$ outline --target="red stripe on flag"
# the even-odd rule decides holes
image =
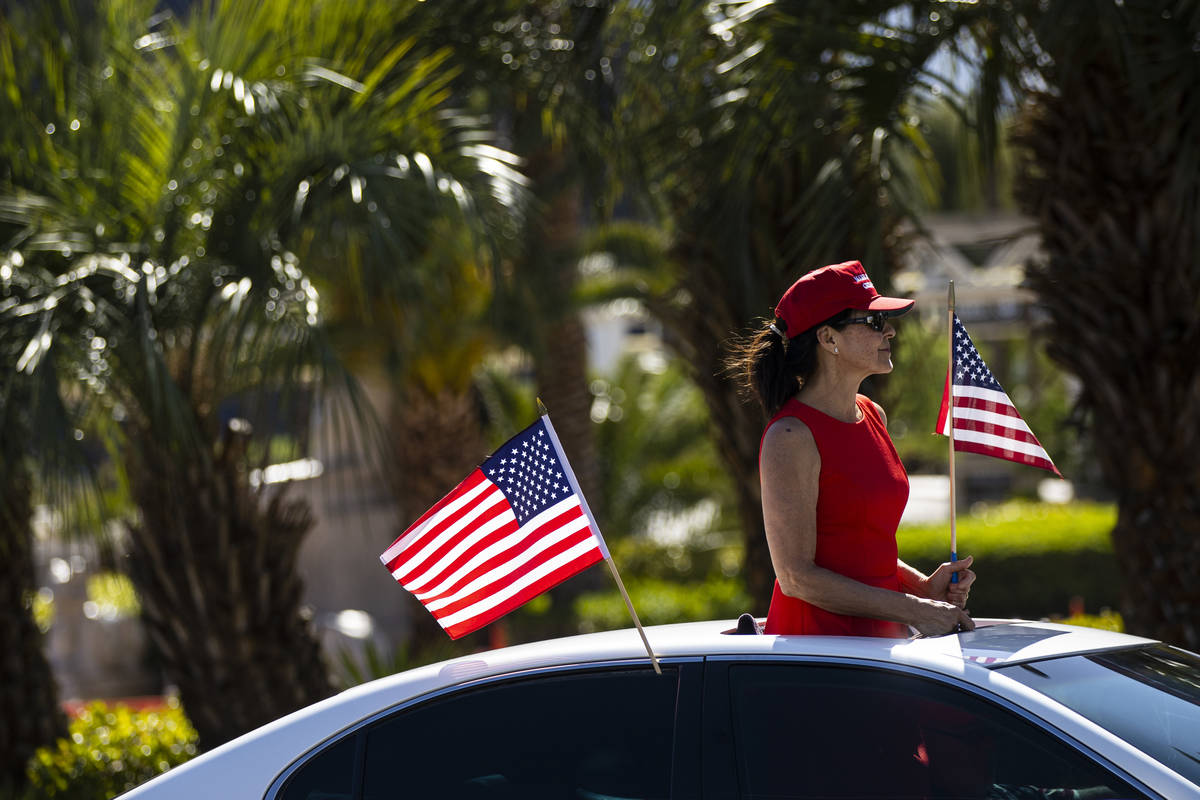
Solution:
[[[435,595],[419,596],[420,601],[427,605],[442,598],[452,596],[470,583],[507,562],[517,560],[540,542],[542,536],[584,516],[582,509],[576,505],[540,525],[535,530],[521,531],[514,520],[510,526],[506,526],[504,535],[496,537],[494,543],[519,532],[520,538],[510,546],[472,568],[469,572],[455,579],[453,583],[440,589]],[[441,573],[446,576],[453,575],[455,571],[466,565],[478,550],[458,559]],[[547,557],[545,553],[539,553],[538,558],[543,561]],[[586,527],[581,531],[590,537],[590,529]],[[430,588],[437,586],[437,581],[430,582]]]
[[[989,434],[1024,443],[1041,447],[1040,443],[1033,434],[1025,430],[985,421],[954,417],[954,429]]]
[[[945,380],[943,395],[940,406],[935,432],[940,433],[947,431],[947,422],[949,415],[952,394],[951,385],[951,371],[948,367]]]
[[[955,440],[955,451],[970,452],[1009,460],[1041,468],[1061,475],[1049,459],[1021,452],[1003,449],[966,441]]]
[[[400,535],[392,547],[398,543],[404,541],[403,549],[398,552],[387,563],[390,570],[394,570],[396,562],[409,560],[428,543],[454,524],[475,511],[478,504],[478,497],[451,511],[449,508],[483,484],[488,484],[489,488],[480,490],[486,495],[490,491],[497,491],[494,487],[479,470],[475,470],[461,483]],[[439,515],[443,517],[434,521]]]
[[[404,572],[396,576],[397,580],[409,590],[419,589],[426,583],[452,571],[454,567],[438,566],[439,562],[464,543],[468,536],[478,536],[478,540],[471,543],[464,551],[455,556],[453,563],[460,563],[517,529],[517,523],[510,506],[498,489],[494,490],[497,502],[473,519],[469,531],[440,532],[437,538],[424,544],[433,550],[418,564],[413,564]],[[488,532],[480,534],[479,529],[505,515],[509,516],[508,522]]]
[[[418,528],[430,518],[481,482],[487,480],[480,470],[476,469],[404,531],[400,538],[410,531]]]
[[[597,548],[589,551],[582,557],[560,567],[532,584],[520,593],[477,616],[453,625],[445,629],[452,639],[457,639],[483,627],[552,587],[602,560],[604,555]]]
[[[955,394],[954,399],[955,409],[968,409],[993,413],[1020,419],[1022,418],[1011,402],[999,402],[976,397],[966,396]]]
[[[494,531],[481,538],[479,542],[466,549],[445,564],[438,566],[435,573],[433,566],[427,571],[412,576],[409,580],[401,581],[402,585],[425,603],[439,596],[427,594],[440,585],[473,559],[489,548],[497,545],[519,531],[515,516],[510,519]]]
[[[516,582],[529,573],[575,546],[580,544],[591,538],[591,529],[585,528],[566,536],[561,540],[552,544],[525,563],[515,567],[510,573],[499,575],[493,580],[465,596],[457,599],[431,613],[440,618],[464,609],[495,593],[500,589]],[[427,606],[431,605],[433,600],[422,600]],[[453,593],[444,593],[443,597],[453,596]],[[537,535],[532,535],[528,538],[533,539]]]

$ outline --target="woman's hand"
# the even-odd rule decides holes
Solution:
[[[974,623],[964,610],[952,603],[927,599],[918,599],[915,617],[909,623],[922,634],[928,636],[944,635],[959,630],[974,630]]]
[[[950,603],[961,609],[965,609],[971,586],[977,576],[969,568],[973,562],[973,556],[967,556],[954,562],[943,562],[925,582],[924,594],[928,599]],[[958,573],[958,583],[951,583],[951,576]]]

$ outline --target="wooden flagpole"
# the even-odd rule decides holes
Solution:
[[[589,522],[590,528],[600,541],[604,559],[610,570],[650,659],[655,672],[661,676],[662,672],[659,662],[648,641],[647,637],[618,571],[600,532],[597,524],[562,448],[549,417],[548,412],[541,399],[536,400],[540,415],[544,421],[560,462],[563,466],[568,480]]]
[[[949,453],[949,493],[951,553],[951,562],[957,562],[956,519],[956,485],[955,462],[953,385],[955,364],[954,322],[955,312],[955,294],[953,280],[949,280],[948,293],[948,357],[949,372],[947,389],[949,393],[947,413]],[[951,583],[958,583],[958,573],[954,572],[951,577]]]
[[[613,560],[610,554],[605,560],[612,574],[646,650],[657,674],[661,675],[662,671],[656,656],[653,652],[643,628]]]

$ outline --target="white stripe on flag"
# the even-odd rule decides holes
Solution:
[[[411,575],[415,572],[425,572],[422,566],[446,540],[459,535],[464,528],[469,528],[475,525],[477,519],[497,506],[503,504],[507,509],[507,502],[502,492],[486,479],[482,485],[492,491],[478,500],[476,505],[460,518],[442,529],[430,531],[417,552],[406,557],[402,567],[405,575]],[[489,523],[496,523],[494,518]]]
[[[446,569],[453,567],[455,561],[468,549],[500,529],[516,522],[516,517],[511,508],[506,505],[505,509],[495,517],[484,523],[456,542],[454,547],[434,564],[428,567],[412,569],[420,564],[410,565],[406,563],[393,572],[393,576],[409,591],[415,594],[430,582],[439,579]],[[455,538],[457,532],[447,532],[431,542],[431,548],[444,545]]]
[[[582,516],[554,530],[549,535],[540,535],[531,547],[520,555],[508,560],[481,576],[472,581],[451,595],[426,602],[422,597],[422,601],[430,612],[434,612],[468,596],[491,584],[501,583],[512,574],[554,545],[589,527],[587,518]],[[590,536],[591,546],[596,546],[595,537]],[[528,535],[528,525],[521,529]]]
[[[419,583],[405,584],[405,588],[414,594],[424,602],[426,598],[435,597],[463,576],[489,559],[524,540],[531,530],[535,530],[546,522],[571,509],[577,507],[578,503],[574,496],[569,496],[529,520],[514,532],[487,547],[434,586],[421,590],[429,581],[442,575],[446,568],[454,566],[453,561],[460,557],[469,545],[461,544],[453,548],[451,552],[421,578]],[[506,522],[515,521],[515,515],[510,511],[498,517]],[[474,543],[478,538],[470,537]]]
[[[955,428],[955,440],[975,443],[990,447],[1044,458],[1048,461],[1050,460],[1045,450],[1036,444],[1023,442],[1018,440],[990,434]]]
[[[594,535],[587,540],[580,543],[538,566],[512,583],[474,604],[444,617],[438,618],[439,624],[444,628],[449,628],[463,621],[482,614],[499,605],[547,575],[594,550],[599,550],[599,545]],[[586,516],[584,520],[586,526]]]
[[[1032,431],[1023,419],[998,413],[967,408],[955,408],[954,421],[969,420],[993,424],[999,427],[1025,432],[1032,436]],[[956,431],[960,429],[956,426]]]
[[[1013,406],[1011,399],[1005,392],[993,390],[972,386],[953,384],[952,389],[953,395],[957,397],[966,397],[988,401],[998,404]]]
[[[469,490],[441,509],[418,527],[411,530],[391,545],[381,556],[381,561],[386,565],[405,550],[431,528],[440,524],[445,520],[453,515],[465,505],[471,503],[480,494],[494,488],[494,484],[484,478],[478,485]]]

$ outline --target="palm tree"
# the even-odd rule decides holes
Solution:
[[[455,88],[475,109],[492,119],[506,147],[519,157],[528,198],[522,217],[511,220],[491,289],[488,313],[492,352],[506,347],[522,353],[522,368],[531,371],[536,393],[547,405],[586,496],[600,504],[595,433],[591,420],[587,344],[577,296],[581,237],[594,200],[607,180],[601,142],[609,128],[608,81],[595,80],[609,40],[614,3],[526,2],[522,0],[466,0],[450,4],[430,4],[432,38],[449,43],[464,71]],[[465,473],[484,454],[470,449],[480,441],[478,427],[467,422],[482,414],[477,383],[464,384],[448,373],[437,380],[445,388],[435,396],[420,386],[405,384],[396,396],[402,407],[392,418],[394,431],[421,431],[421,436],[406,440],[410,458],[447,467],[447,475]],[[552,590],[562,607],[574,592],[602,578],[592,572]],[[471,447],[414,449],[413,443],[464,436]],[[423,492],[428,504],[451,487],[457,478],[442,480],[440,493]],[[441,632],[418,627],[418,635],[438,642]],[[411,507],[417,496],[407,491],[401,502]],[[460,327],[470,327],[470,319],[459,318]],[[414,506],[410,518],[425,508]]]
[[[1088,420],[1099,465],[1118,502],[1118,520],[1112,536],[1124,576],[1125,618],[1129,630],[1195,648],[1200,645],[1200,619],[1194,593],[1200,570],[1200,511],[1195,494],[1200,472],[1193,455],[1200,446],[1200,305],[1200,135],[1200,63],[1195,52],[1200,30],[1200,10],[1193,3],[1059,3],[1031,14],[1043,84],[1031,97],[1021,137],[1029,158],[1018,185],[1022,205],[1039,221],[1046,258],[1030,272],[1030,281],[1050,315],[1049,354],[1081,380],[1079,403]]]
[[[341,393],[349,421],[370,424],[352,382],[338,366],[322,331],[321,299],[307,266],[326,270],[328,277],[400,294],[415,285],[408,267],[429,247],[432,219],[449,213],[477,230],[486,228],[495,196],[512,197],[511,178],[478,150],[487,133],[446,107],[453,70],[447,49],[419,38],[415,2],[395,9],[364,3],[219,2],[196,9],[185,22],[161,18],[146,28],[153,3],[113,0],[98,11],[102,51],[93,72],[81,67],[80,93],[58,79],[78,66],[66,61],[39,77],[59,103],[48,108],[31,92],[9,96],[11,118],[58,133],[29,142],[27,166],[13,171],[2,200],[26,274],[39,267],[47,278],[31,287],[28,301],[44,310],[49,337],[36,355],[84,377],[81,389],[109,412],[100,431],[113,450],[140,514],[129,526],[130,565],[151,635],[206,748],[325,695],[332,687],[302,610],[294,558],[312,519],[307,505],[250,478],[281,445],[304,453],[306,410],[324,394]],[[328,237],[349,243],[343,259],[331,264],[319,244]]]
[[[62,437],[76,425],[58,401],[54,372],[31,363],[29,344],[42,336],[40,320],[30,315],[15,319],[25,300],[23,262],[9,254],[0,255],[0,401],[0,559],[4,576],[0,577],[0,702],[0,796],[18,796],[27,783],[26,767],[35,750],[66,735],[66,719],[61,710],[54,675],[43,650],[44,638],[32,615],[36,576],[33,553],[32,511],[35,497],[35,466],[29,448],[36,432],[52,428],[59,436],[42,438],[44,460],[59,460],[64,454]],[[40,42],[38,34],[45,31],[46,18],[17,7],[9,13],[0,10],[0,64],[8,82],[28,78],[36,69],[16,70],[16,64],[28,65],[62,58],[62,42]],[[7,181],[20,154],[20,145],[39,134],[17,126],[6,126],[6,135],[24,138],[17,148],[0,153],[0,181]],[[0,211],[0,232],[3,228],[3,215]]]
[[[504,269],[499,271],[493,310],[497,329],[506,340],[530,355],[539,394],[548,406],[585,494],[597,496],[594,431],[588,416],[592,398],[588,390],[587,342],[576,294],[579,281],[578,264],[585,225],[599,214],[609,198],[613,79],[605,66],[620,30],[617,3],[610,0],[585,4],[515,0],[466,0],[440,7],[446,39],[460,42],[456,50],[465,64],[463,91],[481,93],[479,104],[493,116],[510,149],[522,158],[522,169],[528,180],[530,203],[521,228],[514,230]]]
[[[60,709],[53,674],[43,651],[43,637],[32,616],[32,599],[36,590],[31,521],[32,513],[33,477],[25,446],[38,400],[25,395],[23,387],[13,380],[22,353],[15,352],[13,345],[21,339],[5,336],[0,339],[0,450],[0,599],[0,795],[14,797],[25,783],[25,768],[34,751],[66,734],[65,718]],[[0,310],[3,315],[14,299],[9,287],[11,266],[0,260]]]

